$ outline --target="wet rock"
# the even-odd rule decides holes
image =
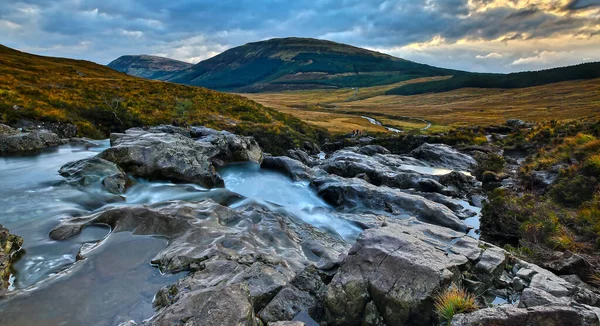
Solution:
[[[310,168],[299,161],[285,156],[280,156],[276,157],[270,156],[265,156],[261,165],[261,168],[276,170],[282,172],[287,175],[295,181],[302,180],[308,180],[312,179],[315,175],[315,171]]]
[[[459,152],[450,146],[442,144],[433,144],[425,143],[413,150],[410,154],[415,158],[426,161],[436,166],[442,167],[453,170],[468,171],[475,167],[477,163],[473,157]]]
[[[296,160],[302,163],[307,166],[313,166],[317,164],[317,162],[304,151],[300,149],[294,149],[292,150],[288,150],[287,152],[287,156],[292,159]]]
[[[302,322],[298,321],[280,321],[276,322],[272,322],[268,323],[268,326],[305,326],[306,324]]]
[[[484,281],[489,282],[496,278],[500,277],[505,266],[506,262],[506,258],[504,250],[500,249],[496,247],[492,247],[488,248],[485,248],[478,262],[474,267],[475,270],[480,276]]]
[[[453,171],[453,172],[443,175],[439,177],[439,182],[452,190],[460,197],[465,197],[473,191],[477,186],[477,180],[473,177],[460,172]]]
[[[236,135],[226,131],[221,131],[214,133],[214,129],[210,132],[208,128],[203,128],[202,134],[207,134],[198,139],[198,142],[206,143],[210,143],[218,149],[217,153],[210,158],[214,161],[219,160],[225,163],[242,162],[253,162],[261,165],[263,158],[263,153],[255,139],[252,137],[245,137]],[[198,135],[198,131],[196,128],[192,135]]]
[[[40,130],[40,131],[17,133],[6,132],[4,136],[0,135],[0,154],[5,153],[12,153],[30,151],[61,145],[63,142],[56,134],[45,130]]]
[[[361,325],[362,326],[384,326],[386,325],[384,320],[373,301],[371,301],[365,306],[365,311]]]
[[[196,183],[209,188],[223,186],[223,181],[210,161],[220,151],[214,145],[198,142],[178,134],[150,133],[130,128],[125,134],[111,134],[111,147],[100,153],[97,157],[113,162],[127,172],[135,176],[147,178],[161,178],[175,181]]]
[[[491,325],[505,326],[524,325],[561,325],[586,326],[599,325],[598,318],[591,310],[578,310],[574,308],[560,305],[538,306],[530,308],[518,308],[511,305],[502,305],[497,307],[482,309],[469,314],[459,314],[454,317],[451,323],[452,326],[468,326]]]
[[[203,302],[209,302],[219,311],[215,321],[224,324],[230,320],[245,321],[246,311],[252,311],[252,316],[265,308],[285,288],[294,288],[313,298],[318,298],[324,286],[307,266],[334,268],[339,264],[341,254],[347,251],[348,245],[341,240],[293,217],[276,213],[260,205],[252,204],[233,209],[218,204],[211,200],[198,202],[186,202],[174,201],[150,205],[113,208],[87,216],[65,220],[50,232],[51,239],[67,239],[79,233],[86,226],[96,224],[107,224],[116,232],[128,230],[136,234],[148,234],[169,237],[169,244],[151,260],[164,272],[193,271],[190,275],[163,289],[156,296],[155,305],[159,311],[148,324],[169,325],[177,320],[192,320],[199,325],[209,307]],[[285,298],[287,291],[279,296]],[[226,295],[220,292],[233,292]],[[276,301],[270,306],[276,306]]]
[[[375,154],[390,154],[390,151],[384,147],[379,145],[367,145],[357,148],[355,151],[358,153],[371,156]]]
[[[420,196],[408,194],[396,189],[385,187],[377,187],[357,178],[351,179],[346,179],[333,176],[315,179],[312,184],[317,190],[319,195],[329,203],[340,208],[345,208],[349,210],[365,208],[376,211],[386,213],[391,216],[399,217],[409,215],[414,216],[421,220],[455,229],[455,230],[466,231],[467,227],[454,212],[444,205],[439,204]]]
[[[545,193],[545,192],[558,178],[558,173],[553,171],[534,171],[531,173],[532,185],[535,191],[541,194]]]
[[[11,272],[11,266],[14,254],[19,250],[23,243],[22,238],[12,234],[10,234],[9,230],[0,225],[0,295],[8,287],[9,283],[8,283]]]
[[[99,184],[103,185],[105,189],[114,194],[120,194],[124,193],[127,184],[129,180],[126,174],[115,164],[109,161],[95,157],[67,163],[59,169],[59,174],[65,178],[67,183],[77,186],[86,187],[95,184]]]

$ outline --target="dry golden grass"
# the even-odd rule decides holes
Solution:
[[[351,124],[344,123],[350,114],[362,115],[368,114],[391,126],[417,128],[421,123],[406,120],[401,117],[412,117],[425,119],[435,124],[429,131],[439,131],[446,130],[450,127],[479,125],[481,126],[502,123],[511,118],[533,121],[562,120],[585,117],[600,117],[600,78],[591,80],[571,81],[520,89],[488,89],[468,88],[442,93],[407,96],[384,96],[385,91],[402,83],[360,89],[353,99],[354,90],[350,89],[302,91],[278,93],[244,94],[243,95],[264,105],[290,113],[306,121],[323,126],[333,131],[357,129]],[[306,116],[315,117],[315,111],[329,113],[319,117],[327,120],[307,120]],[[309,115],[303,111],[314,112]],[[408,81],[418,82],[424,79]]]

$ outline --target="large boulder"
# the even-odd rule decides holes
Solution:
[[[86,187],[97,184],[102,186],[108,191],[115,194],[123,194],[129,180],[126,174],[115,164],[109,161],[95,157],[71,162],[66,164],[59,169],[59,174],[65,178],[67,183],[79,187]]]
[[[471,275],[484,283],[486,271],[472,268],[479,263],[482,255],[488,250],[497,250],[504,253],[501,249],[486,249],[479,241],[449,229],[425,224],[412,220],[394,222],[385,227],[366,230],[350,250],[341,267],[329,285],[325,301],[327,320],[330,325],[360,325],[362,321],[369,320],[371,324],[382,324],[382,320],[388,325],[431,325],[435,317],[434,306],[434,296],[450,284],[461,280],[463,270],[471,268]],[[505,260],[503,256],[494,262],[501,269]],[[493,266],[490,258],[486,265]]]
[[[450,209],[444,205],[435,202],[418,195],[409,194],[398,189],[381,186],[379,187],[372,185],[365,181],[357,178],[347,179],[334,176],[316,178],[311,184],[316,188],[319,195],[330,204],[349,211],[374,210],[379,213],[398,218],[414,216],[420,220],[462,231],[466,231],[467,227],[461,219]]]
[[[13,153],[38,150],[49,147],[57,146],[63,144],[63,141],[54,133],[44,130],[29,132],[20,132],[4,125],[3,125],[1,134],[0,135],[0,154],[5,153]]]
[[[15,235],[9,233],[9,230],[0,225],[0,295],[8,287],[9,283],[9,278],[11,274],[11,267],[13,256],[20,248],[23,243],[23,239]]]
[[[218,166],[226,163],[241,162],[253,162],[261,165],[263,158],[263,154],[261,148],[253,137],[249,137],[239,136],[226,131],[217,131],[207,128],[202,128],[201,134],[198,127],[192,131],[192,136],[204,135],[197,139],[199,142],[210,143],[218,149],[218,152],[211,158]]]
[[[409,153],[416,158],[428,162],[437,167],[447,168],[448,169],[462,171],[469,171],[475,167],[477,163],[473,157],[459,152],[450,146],[443,144],[433,144],[425,143]]]
[[[111,147],[100,153],[97,157],[113,162],[127,172],[135,176],[147,178],[161,178],[175,181],[195,183],[210,188],[223,186],[224,182],[211,162],[211,158],[219,153],[219,149],[210,143],[198,142],[179,134],[155,133],[148,132],[138,129],[131,129],[122,134],[111,134]]]

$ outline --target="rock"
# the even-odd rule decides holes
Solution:
[[[38,131],[13,134],[9,133],[5,136],[0,136],[0,154],[20,152],[39,150],[44,148],[56,146],[63,144],[62,140],[54,133],[44,130]]]
[[[367,155],[371,156],[375,154],[390,154],[390,151],[384,147],[379,145],[367,145],[365,146],[359,147],[356,151],[361,154]]]
[[[492,247],[488,248],[485,248],[478,262],[474,267],[475,270],[485,282],[490,282],[494,279],[500,277],[505,266],[506,258],[504,250],[500,249],[496,247]]]
[[[253,162],[261,165],[263,158],[263,153],[255,139],[252,137],[245,137],[236,135],[226,131],[215,132],[214,130],[211,131],[207,128],[203,128],[200,134],[196,128],[191,134],[195,135],[203,134],[207,135],[199,138],[197,142],[210,143],[218,149],[217,153],[210,158],[214,161],[218,160],[225,163],[242,162]]]
[[[111,147],[100,153],[97,157],[113,162],[127,172],[135,176],[147,178],[160,178],[175,181],[196,183],[208,188],[224,186],[223,181],[210,160],[220,152],[213,144],[198,142],[178,134],[150,133],[130,128],[125,134],[111,134]]]
[[[178,134],[187,137],[191,137],[191,133],[189,129],[187,128],[180,127],[169,125],[157,125],[159,126],[154,126],[147,129],[148,132],[157,133]]]
[[[305,326],[306,324],[302,322],[298,321],[280,321],[276,322],[272,322],[268,323],[268,326]]]
[[[105,189],[114,194],[123,194],[129,179],[125,173],[115,164],[109,161],[95,157],[93,158],[85,159],[68,163],[61,167],[59,171],[60,175],[66,178],[67,183],[77,186],[86,187],[95,184],[99,184],[103,185]]]
[[[535,171],[531,172],[531,176],[532,186],[538,193],[543,194],[558,178],[559,174],[554,171],[545,171]]]
[[[523,120],[515,119],[507,119],[506,124],[508,126],[512,128],[520,128],[524,126],[525,126],[525,122]]]
[[[17,134],[18,134],[21,132],[17,129],[16,129],[4,124],[0,124],[0,138]]]
[[[364,231],[343,262],[342,266],[329,285],[325,301],[326,314],[329,325],[359,325],[363,319],[378,320],[373,304],[387,325],[431,325],[434,314],[433,297],[441,290],[461,277],[460,268],[469,264],[470,258],[477,259],[481,251],[478,240],[464,237],[459,233],[443,228],[412,221],[400,221],[385,227]]]
[[[112,208],[87,216],[67,219],[51,231],[50,237],[57,240],[67,239],[79,233],[86,226],[97,224],[108,224],[114,232],[129,231],[135,233],[169,237],[169,244],[151,260],[164,272],[192,271],[189,275],[160,290],[154,302],[158,313],[147,323],[153,325],[170,325],[178,320],[192,320],[197,324],[202,324],[202,318],[206,318],[207,309],[217,309],[215,323],[226,324],[230,321],[250,323],[251,319],[245,320],[246,312],[250,311],[252,316],[269,305],[277,307],[278,301],[271,303],[278,294],[281,298],[288,298],[288,291],[279,294],[283,289],[297,289],[305,296],[297,298],[319,298],[325,290],[315,267],[323,266],[334,269],[339,264],[341,254],[347,251],[348,245],[341,240],[293,217],[276,213],[260,205],[249,204],[233,209],[218,204],[211,200],[198,202],[173,201],[149,205]],[[291,305],[297,304],[278,299],[280,304]]]
[[[304,151],[300,149],[293,149],[287,151],[287,156],[292,159],[296,160],[302,163],[307,166],[312,166],[316,165],[316,161],[312,158]]]
[[[468,155],[460,153],[448,145],[440,144],[434,144],[424,143],[419,147],[410,152],[412,156],[418,159],[426,161],[437,167],[441,167],[453,170],[468,171],[474,168],[477,164],[474,158]]]
[[[71,138],[77,136],[78,130],[76,126],[70,123],[60,122],[43,122],[28,120],[19,120],[14,126],[17,128],[19,128],[25,132],[32,132],[47,131],[56,134],[60,139],[67,138]]]
[[[208,288],[187,292],[176,302],[159,310],[147,323],[151,325],[162,326],[176,325],[184,321],[186,325],[212,325],[216,326],[225,325],[238,325],[253,326],[258,324],[254,318],[254,311],[249,299],[247,291],[240,285],[233,286],[219,286],[212,288]]]
[[[473,177],[460,172],[453,171],[453,172],[443,175],[439,177],[439,182],[445,186],[455,191],[458,196],[465,197],[473,191],[477,186],[477,180]]]
[[[576,274],[581,277],[587,277],[591,274],[587,263],[581,256],[576,254],[569,251],[563,252],[555,252],[551,259],[544,261],[542,264],[543,267],[559,275],[563,275]]]
[[[384,326],[386,325],[383,318],[377,309],[377,308],[373,301],[371,301],[365,306],[365,311],[361,325],[362,326]]]
[[[265,156],[262,162],[261,168],[276,170],[282,172],[287,175],[295,181],[302,180],[308,180],[312,179],[315,175],[315,171],[314,171],[299,161],[296,160],[289,157],[283,156],[274,157],[272,156]]]
[[[461,231],[466,231],[467,227],[452,210],[445,206],[434,202],[418,195],[413,195],[405,193],[397,189],[386,187],[377,187],[357,178],[351,179],[346,179],[333,176],[329,177],[316,178],[311,184],[317,189],[319,195],[332,205],[350,210],[365,208],[377,211],[395,217],[410,216],[414,216],[421,220],[455,229]]]
[[[11,265],[13,261],[13,257],[16,252],[19,251],[23,243],[23,239],[15,235],[9,233],[9,230],[0,225],[0,295],[6,289],[8,288],[9,282],[9,278],[11,274]]]
[[[315,316],[317,313],[317,309],[319,304],[317,300],[308,293],[300,290],[293,286],[287,286],[278,293],[259,313],[260,318],[265,322],[272,322],[282,320],[292,320],[300,311],[307,311],[310,316]]]
[[[519,308],[527,308],[539,306],[550,305],[556,304],[557,305],[568,305],[569,300],[562,298],[557,298],[550,294],[540,289],[536,288],[525,288],[522,293],[519,304]]]
[[[563,325],[586,326],[599,325],[598,318],[591,310],[577,310],[571,307],[558,305],[542,306],[533,307],[528,309],[515,307],[511,305],[502,305],[495,307],[478,310],[469,314],[459,314],[454,317],[451,323],[452,326],[470,326],[491,325],[504,326],[527,325],[546,325],[550,326],[554,325],[559,326]]]

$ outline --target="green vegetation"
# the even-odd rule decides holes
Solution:
[[[600,63],[596,62],[532,72],[532,71],[507,74],[494,74],[472,73],[461,72],[455,73],[453,77],[445,80],[411,84],[392,89],[386,92],[386,95],[413,95],[429,93],[436,93],[445,92],[467,87],[478,88],[501,88],[505,89],[520,88],[545,85],[565,81],[583,79],[591,79],[600,77]]]
[[[22,119],[67,122],[77,125],[80,135],[96,138],[107,137],[110,132],[119,132],[131,127],[157,124],[198,125],[228,130],[245,135],[257,134],[257,140],[264,149],[275,154],[282,152],[290,146],[302,146],[305,141],[319,141],[326,137],[326,131],[309,125],[294,117],[266,107],[241,96],[226,94],[202,88],[136,78],[115,71],[107,67],[84,61],[37,56],[20,52],[0,46],[0,122],[10,124]]]
[[[452,319],[456,314],[473,312],[478,309],[478,307],[475,301],[475,297],[462,288],[453,284],[449,288],[438,294],[435,298],[435,309],[442,323],[449,325]]]
[[[519,245],[518,252],[540,262],[548,258],[554,250],[568,250],[597,259],[600,248],[600,172],[600,121],[584,121],[558,122],[554,121],[538,125],[530,130],[524,129],[514,131],[503,141],[506,148],[532,147],[531,153],[521,167],[518,180],[521,185],[520,190],[497,189],[489,194],[489,200],[482,212],[481,228],[484,233],[512,240]],[[552,183],[540,185],[536,178],[536,173],[550,173],[556,175],[556,180]]]

